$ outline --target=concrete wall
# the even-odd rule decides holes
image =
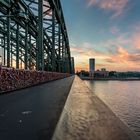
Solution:
[[[12,68],[4,68],[0,67],[0,92],[7,91],[9,91],[23,88],[31,86],[42,83],[63,78],[70,76],[70,74],[66,73],[49,72],[43,71],[36,71],[24,70],[20,70]]]

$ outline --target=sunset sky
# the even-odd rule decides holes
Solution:
[[[107,68],[107,70],[128,71],[140,71],[140,0],[61,0],[62,5],[66,24],[68,31],[69,38],[70,42],[72,56],[74,56],[75,60],[75,66],[77,71],[83,69],[88,70],[88,64],[89,58],[96,58],[96,69],[99,69],[103,67]]]

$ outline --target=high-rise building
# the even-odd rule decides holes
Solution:
[[[94,77],[95,67],[95,59],[94,58],[90,58],[89,61],[89,75],[90,77]]]
[[[71,64],[72,74],[76,73],[75,72],[75,66],[74,61],[74,57],[71,57]]]

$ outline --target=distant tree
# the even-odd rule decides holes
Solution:
[[[116,77],[116,71],[110,71],[109,73],[109,77]]]

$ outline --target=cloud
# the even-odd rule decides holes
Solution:
[[[115,38],[112,38],[107,40],[103,42],[102,42],[101,46],[103,46],[107,49],[105,50],[109,52],[108,53],[112,54],[116,53],[117,49],[117,48],[122,47],[123,48],[131,46],[129,45],[132,44],[132,40],[128,37],[129,35],[129,33],[123,33],[119,32],[118,34],[115,34]]]
[[[139,65],[140,63],[140,54],[138,53],[134,54],[130,54],[128,58],[128,61],[137,62]]]
[[[75,44],[71,44],[71,49],[72,55],[74,55],[79,58],[80,61],[80,59],[83,60],[84,58],[89,59],[87,58],[92,58],[96,57],[98,59],[104,59],[106,57],[107,58],[108,57],[107,54],[106,54],[103,52],[99,51],[93,48],[97,48],[95,46],[87,42],[83,42],[85,43],[79,45],[79,46]]]
[[[96,60],[96,69],[99,69],[103,67],[107,68],[109,70],[117,70],[121,71],[134,70],[139,70],[140,64],[140,54],[138,53],[131,53],[126,49],[123,46],[116,44],[114,52],[108,51],[107,53],[103,52],[93,49],[93,45],[92,45],[89,43],[82,43],[84,44],[80,44],[80,46],[75,45],[77,44],[72,44],[71,47],[72,56],[74,56],[76,65],[76,70],[87,70],[88,72],[89,62],[89,58],[95,58]],[[120,38],[121,42],[120,44],[124,44],[129,42],[126,41],[122,41]]]
[[[114,39],[109,39],[109,40],[105,42],[105,47],[106,45],[109,53],[109,59],[108,57],[105,61],[112,65],[112,67],[116,68],[114,66],[118,67],[119,70],[136,70],[140,71],[140,28],[140,24],[136,24],[135,27],[136,28],[133,28],[131,32],[121,33],[120,31],[117,35],[119,36]]]
[[[123,14],[127,4],[129,0],[87,0],[88,2],[88,6],[97,6],[102,9],[110,11],[113,11],[114,13],[113,17],[114,15],[114,17],[119,16]]]
[[[140,53],[140,22],[137,23],[136,23],[131,27],[130,28],[131,33],[130,31],[129,35],[129,38],[131,47],[137,51],[138,52],[139,51]]]
[[[137,48],[138,49],[140,49],[140,32],[135,34],[134,34],[132,38],[132,42],[133,46]]]
[[[101,61],[99,60],[104,60],[104,59],[109,57],[105,54],[97,50],[93,49],[94,47],[95,49],[95,46],[87,42],[85,42],[79,45],[79,46],[75,44],[71,44],[71,52],[73,57],[74,55],[75,62],[76,70],[82,70],[80,69],[88,70],[88,66],[89,58],[96,58],[96,60]]]
[[[92,44],[88,42],[85,42],[81,44],[79,43],[78,45],[74,44],[71,44],[71,48],[72,56],[74,56],[75,57],[76,67],[77,70],[84,69],[84,70],[88,70],[89,58],[95,58],[96,60],[96,69],[99,69],[103,67],[107,68],[109,70],[128,71],[127,70],[136,70],[140,71],[140,29],[137,27],[140,27],[140,24],[134,27],[136,28],[132,30],[134,31],[132,32],[126,32],[124,33],[120,32],[118,28],[114,26],[110,28],[110,32],[111,30],[114,34],[115,32],[115,38],[110,39],[99,43],[100,44]],[[101,50],[101,46],[105,48]],[[95,49],[98,48],[100,49]],[[107,51],[102,51],[105,50]]]
[[[140,23],[139,25],[137,24],[138,25],[134,27],[131,32],[121,33],[117,27],[112,27],[110,28],[110,32],[115,33],[113,34],[117,35],[117,37],[113,39],[110,39],[108,40],[104,43],[107,48],[107,45],[109,49],[110,47],[110,50],[114,48],[114,47],[118,47],[120,46],[125,47],[129,47],[129,49],[137,51],[140,51]]]
[[[114,26],[110,28],[110,32],[113,34],[115,34],[119,33],[120,29],[118,27]]]
[[[116,53],[117,54],[110,55],[110,57],[105,60],[110,63],[114,63],[118,65],[123,65],[128,68],[132,66],[140,65],[140,54],[138,53],[134,53],[134,54],[129,52],[125,49],[122,47],[118,47]]]

